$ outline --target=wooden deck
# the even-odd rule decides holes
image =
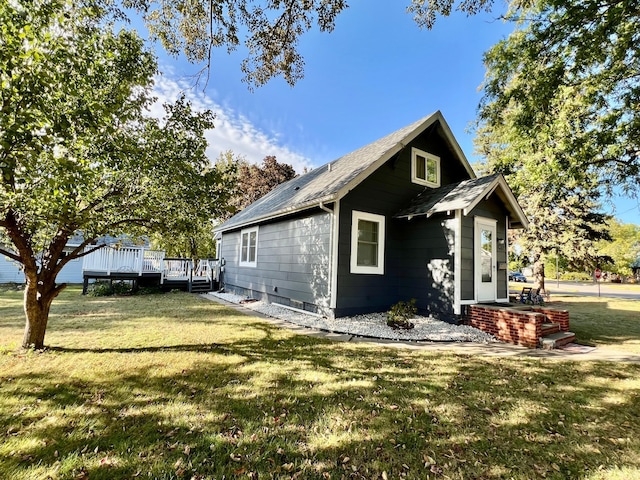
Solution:
[[[167,258],[164,251],[148,249],[144,247],[119,247],[105,246],[84,256],[82,269],[83,277],[83,295],[87,292],[89,280],[119,280],[132,281],[138,285],[156,285],[166,289],[181,289],[191,292],[205,292],[217,289],[219,284],[219,264],[218,260],[200,259],[196,265],[191,259],[179,258]]]

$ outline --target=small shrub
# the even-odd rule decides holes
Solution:
[[[132,293],[132,289],[131,285],[122,281],[112,283],[108,282],[97,282],[90,286],[88,290],[88,295],[95,297],[117,295],[128,295]]]
[[[159,286],[147,286],[145,287],[140,287],[137,291],[133,292],[137,295],[148,295],[159,294],[163,292]]]
[[[409,329],[414,328],[414,324],[408,320],[417,314],[416,299],[414,298],[407,302],[401,301],[393,305],[387,314],[387,325],[394,329]]]

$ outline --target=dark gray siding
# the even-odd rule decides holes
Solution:
[[[342,316],[373,311],[385,311],[395,303],[416,298],[418,307],[422,313],[430,312],[446,319],[453,315],[454,249],[453,217],[439,215],[428,219],[416,218],[409,221],[393,219],[393,215],[408,204],[425,187],[411,183],[411,148],[415,147],[441,157],[441,185],[470,178],[452,154],[436,127],[425,132],[343,198],[340,203],[340,216],[338,252],[337,300],[335,315]],[[352,210],[384,215],[386,219],[385,275],[354,274],[350,273]]]
[[[391,258],[398,287],[398,301],[416,298],[420,313],[428,313],[446,320],[453,316],[454,288],[454,246],[455,236],[454,225],[455,219],[442,215],[430,218],[417,218],[410,221],[402,220],[396,232],[391,232],[391,241],[395,248]]]
[[[331,215],[325,212],[318,212],[309,216],[300,218],[291,218],[259,226],[257,256],[257,267],[239,267],[241,229],[223,234],[221,256],[226,263],[223,281],[227,290],[249,295],[255,298],[286,304],[315,311],[325,311],[329,304],[330,239]]]
[[[461,260],[461,300],[474,300],[475,296],[474,279],[474,217],[462,215],[460,262]]]

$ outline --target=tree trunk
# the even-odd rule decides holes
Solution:
[[[38,285],[37,281],[35,282],[27,280],[24,297],[24,307],[26,318],[26,323],[22,346],[24,348],[29,348],[42,349],[44,346],[44,341],[49,315],[51,304],[57,293],[55,287],[55,283],[51,288],[47,288],[47,285]]]

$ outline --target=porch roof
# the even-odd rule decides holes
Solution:
[[[501,173],[488,176],[470,179],[433,189],[426,189],[411,201],[409,205],[394,215],[394,218],[410,218],[420,216],[428,217],[436,213],[460,210],[467,216],[481,200],[490,196],[495,192],[505,205],[510,215],[510,228],[527,228],[528,220],[515,198]]]

